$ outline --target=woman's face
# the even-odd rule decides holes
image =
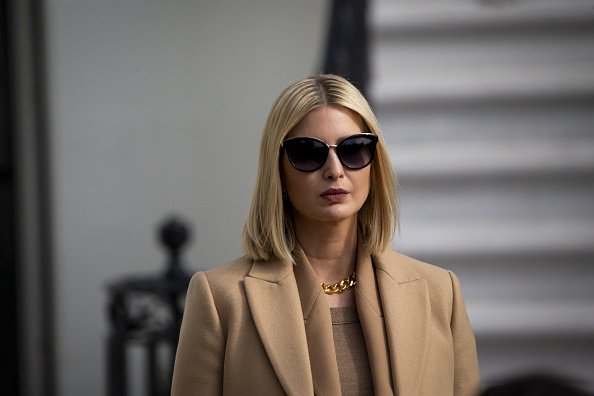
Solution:
[[[366,200],[370,190],[370,166],[357,170],[352,170],[344,167],[337,157],[335,148],[330,148],[325,164],[319,169],[312,172],[301,172],[294,168],[289,161],[285,151],[283,155],[281,169],[282,184],[293,207],[294,218],[296,223],[304,222],[332,222],[336,223],[346,220],[356,221],[357,214]],[[363,124],[359,115],[352,111],[340,106],[331,105],[311,110],[291,131],[286,138],[303,137],[312,137],[320,139],[330,145],[335,144],[345,137],[364,132]]]

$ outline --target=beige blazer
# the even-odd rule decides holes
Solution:
[[[333,340],[330,312],[319,284],[304,254],[298,249],[296,253],[296,264],[279,262],[255,262],[244,257],[219,268],[195,274],[190,283],[176,357],[172,388],[172,396],[224,394],[229,395],[340,395],[340,385]],[[479,375],[475,341],[466,312],[459,282],[453,273],[389,250],[378,256],[359,254],[357,266],[356,302],[371,366],[375,395],[475,396],[479,388]]]

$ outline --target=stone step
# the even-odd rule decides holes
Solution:
[[[569,140],[551,139],[514,140],[510,139],[503,140],[443,141],[422,142],[393,145],[389,148],[396,172],[402,179],[411,180],[425,179],[434,180],[461,178],[468,180],[482,178],[523,177],[555,175],[572,175],[583,174],[594,175],[594,136],[590,138],[577,138]]]

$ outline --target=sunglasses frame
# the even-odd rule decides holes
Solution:
[[[341,139],[335,144],[329,144],[322,140],[317,138],[303,136],[286,139],[281,143],[281,149],[287,151],[284,146],[286,142],[299,139],[310,139],[321,143],[327,147],[326,158],[318,167],[310,170],[304,170],[297,167],[292,160],[288,152],[287,153],[288,160],[295,169],[302,172],[313,172],[322,168],[327,161],[330,149],[331,148],[337,149],[339,145],[348,139],[359,137],[369,137],[373,146],[373,152],[369,161],[364,166],[358,167],[352,167],[345,163],[337,151],[338,158],[342,165],[351,170],[358,170],[363,169],[371,164],[375,156],[376,146],[379,139],[377,135],[363,132],[347,136]]]

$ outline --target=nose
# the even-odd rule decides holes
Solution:
[[[344,171],[343,166],[338,157],[336,153],[336,147],[331,147],[329,151],[328,156],[323,168],[323,174],[324,178],[332,180],[337,180],[344,177]]]

